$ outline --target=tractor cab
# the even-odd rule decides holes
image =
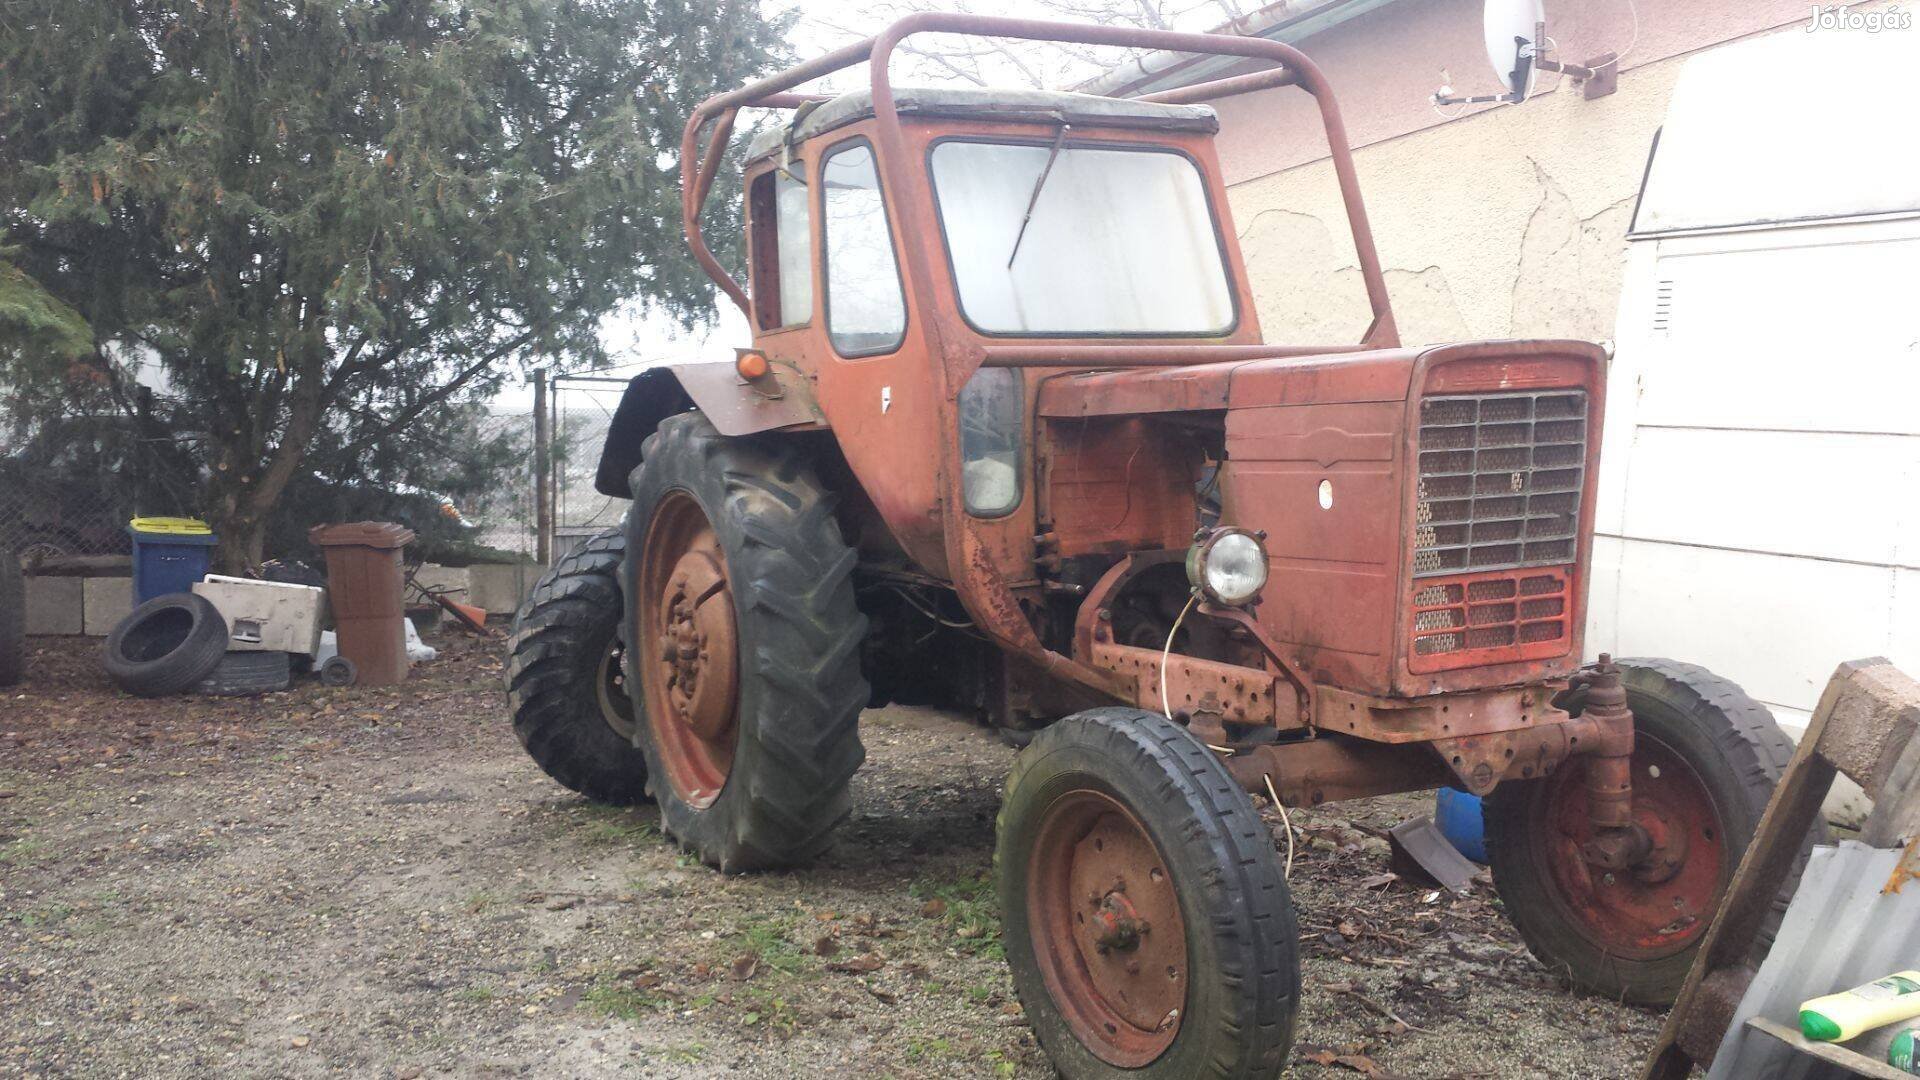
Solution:
[[[944,575],[949,568],[936,470],[902,476],[899,460],[939,461],[953,445],[962,514],[1002,537],[997,563],[1010,572],[1031,565],[1037,513],[1047,494],[1036,489],[1038,458],[1030,441],[1034,402],[1048,375],[1035,368],[972,366],[963,358],[995,345],[1257,344],[1261,338],[1235,241],[1212,143],[1218,124],[1212,108],[1036,91],[900,89],[895,96],[901,144],[890,152],[878,134],[873,94],[865,90],[822,101],[758,135],[749,145],[745,173],[748,287],[755,351],[773,370],[802,378],[827,427],[886,433],[875,440],[841,440],[852,472],[886,471],[893,477],[878,498],[906,564]],[[942,428],[943,377],[961,380],[953,393],[957,443]]]
[[[873,357],[901,349],[908,335],[907,304],[894,232],[910,223],[934,232],[910,234],[914,245],[935,247],[925,268],[939,317],[981,339],[1258,341],[1238,267],[1211,140],[1218,126],[1213,109],[1037,91],[902,89],[895,98],[906,139],[908,189],[885,192],[875,155],[873,95],[865,91],[840,96],[762,133],[750,143],[747,161],[749,276],[757,336],[811,324],[838,359]],[[814,250],[822,270],[815,287]]]

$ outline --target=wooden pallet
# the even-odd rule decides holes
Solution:
[[[1912,1080],[1912,1075],[1887,1063],[1849,1049],[1837,1043],[1810,1041],[1796,1029],[1764,1018],[1754,1017],[1747,1021],[1747,1027],[1783,1042],[1800,1053],[1846,1069],[1857,1075],[1875,1080]]]

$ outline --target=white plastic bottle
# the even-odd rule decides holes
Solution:
[[[1896,973],[1852,989],[1810,1000],[1802,1004],[1799,1016],[1803,1036],[1814,1041],[1845,1041],[1873,1028],[1920,1016],[1920,970],[1909,970]]]

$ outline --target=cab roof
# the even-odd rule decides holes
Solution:
[[[1217,133],[1219,124],[1213,108],[1203,105],[1175,105],[1057,91],[948,88],[900,88],[895,91],[896,107],[901,116],[1056,124],[1091,127],[1124,127],[1167,131]],[[774,153],[786,142],[796,143],[876,115],[870,89],[843,94],[810,108],[798,109],[789,122],[760,130],[749,144],[749,161]]]

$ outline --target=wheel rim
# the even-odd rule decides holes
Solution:
[[[636,726],[632,703],[626,691],[623,660],[624,649],[616,634],[599,661],[594,677],[595,693],[601,716],[610,729],[623,740],[631,743],[636,733]]]
[[[636,591],[640,598],[636,647],[644,649],[640,665],[645,692],[647,721],[664,770],[679,799],[699,809],[711,805],[724,787],[733,761],[737,740],[735,715],[738,692],[737,631],[724,553],[705,511],[685,491],[670,492],[654,510],[642,549]]]
[[[1188,953],[1178,897],[1164,859],[1139,820],[1115,799],[1101,791],[1081,790],[1065,794],[1046,809],[1029,865],[1029,923],[1037,962],[1052,1000],[1080,1043],[1102,1061],[1123,1068],[1143,1067],[1161,1055],[1176,1038],[1184,1014],[1188,977]]]
[[[1610,872],[1587,862],[1581,849],[1593,834],[1587,809],[1584,768],[1566,768],[1552,777],[1538,820],[1545,826],[1531,831],[1535,857],[1547,868],[1555,896],[1573,928],[1609,955],[1636,961],[1658,960],[1685,951],[1703,934],[1730,875],[1731,860],[1727,845],[1729,823],[1696,769],[1672,747],[1643,730],[1636,732],[1632,763],[1634,819],[1652,840],[1652,854],[1638,866]]]

